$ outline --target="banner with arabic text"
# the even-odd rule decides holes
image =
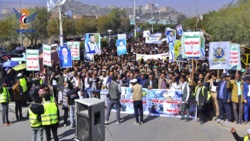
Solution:
[[[145,43],[150,44],[161,44],[162,43],[161,38],[162,34],[160,33],[154,33],[156,34],[151,34],[145,37]]]
[[[43,48],[43,65],[48,66],[52,66],[51,57],[51,46],[49,45],[45,45],[44,43]]]
[[[230,57],[229,61],[229,65],[228,69],[234,69],[241,70],[241,66],[240,53],[240,45],[238,44],[231,44]]]
[[[200,57],[201,55],[201,50],[200,52],[201,44],[200,40],[201,40],[200,36],[200,32],[185,32],[183,33],[183,37],[184,51],[185,57]]]
[[[39,50],[33,49],[27,49],[26,52],[26,70],[29,71],[40,71],[39,58]]]
[[[151,59],[150,60],[152,59],[155,60],[161,59],[159,60],[165,60],[166,58],[167,56],[168,58],[168,53],[164,53],[160,54],[156,54],[152,55],[144,54],[136,54],[136,59],[137,61],[141,59],[144,59],[144,61]]]
[[[70,48],[72,60],[80,60],[80,42],[75,42],[77,41],[73,42],[67,42],[67,46]]]

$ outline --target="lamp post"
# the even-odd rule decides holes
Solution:
[[[109,35],[109,48],[110,46],[110,42],[111,38],[110,40],[110,35],[112,31],[111,29],[106,30],[108,31]]]
[[[61,5],[58,6],[59,18],[59,28],[60,32],[59,36],[60,40],[60,46],[63,46],[63,32],[62,19],[61,6]],[[60,0],[58,0],[58,3],[60,3]]]
[[[134,10],[133,8],[134,12],[134,17],[133,15],[134,19],[134,36],[136,39],[136,0],[134,0]]]

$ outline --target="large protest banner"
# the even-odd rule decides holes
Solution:
[[[143,99],[142,97],[144,114],[146,114],[156,116],[176,117],[180,117],[181,112],[182,98],[182,94],[180,90],[160,89],[153,89],[149,90],[145,88],[142,89],[143,93]],[[122,87],[121,90],[122,90],[121,95],[121,99],[120,99],[122,107],[121,111],[122,113],[133,114],[134,112],[132,95],[130,87]],[[190,106],[190,113],[191,117],[194,117],[196,112],[196,105],[193,99],[189,100]]]
[[[48,66],[52,66],[51,59],[51,46],[49,45],[43,45],[43,65]]]
[[[184,51],[185,57],[189,58],[190,57],[199,57],[201,56],[201,52],[200,50],[201,46],[201,42],[199,41],[201,40],[200,36],[200,32],[184,32],[183,35],[183,39]]]
[[[29,71],[40,71],[39,58],[39,50],[33,49],[27,49],[26,52],[26,70]]]
[[[59,62],[61,68],[68,68],[72,67],[72,59],[70,51],[68,47],[66,46],[62,46],[58,47],[58,57],[60,61]]]
[[[240,52],[240,45],[238,44],[231,44],[230,57],[229,61],[229,65],[228,69],[236,69],[240,70],[241,68]]]
[[[181,112],[182,98],[182,94],[180,90],[161,89],[153,89],[148,91],[148,106],[149,114],[152,115],[159,116],[176,117],[180,117]],[[196,107],[195,103],[191,100],[189,101],[190,105],[190,113],[191,117],[194,117],[196,112]]]
[[[80,60],[80,42],[67,42],[67,46],[70,48],[72,60]]]
[[[210,42],[209,47],[209,65],[210,69],[228,69],[229,64],[230,50],[231,49],[230,42]]]
[[[142,54],[136,54],[136,59],[137,61],[141,59],[144,59],[144,61],[151,59],[155,60],[159,59],[163,60],[167,59],[165,58],[168,57],[168,53],[165,53],[161,54],[156,54],[152,55]]]
[[[145,37],[145,43],[150,44],[161,44],[162,43],[161,38],[162,34],[161,36],[161,33],[154,33],[156,34],[151,34]]]

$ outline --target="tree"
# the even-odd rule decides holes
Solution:
[[[76,20],[75,23],[76,32],[78,35],[82,35],[86,33],[96,32],[97,28],[96,30],[96,19],[92,19],[87,17],[83,17],[83,18]]]
[[[111,28],[112,26],[110,20],[111,22],[111,18],[109,16],[105,15],[104,16],[100,16],[97,20],[97,31],[100,33],[107,33],[107,30]]]
[[[9,16],[7,17],[3,20],[0,21],[0,45],[2,45],[8,42],[9,44],[16,43],[18,35],[18,33],[16,31],[17,28],[16,24],[16,20],[15,16]]]
[[[37,8],[29,10],[29,11],[31,14],[35,12],[39,12],[38,13],[34,21],[32,21],[29,25],[29,29],[34,29],[35,31],[36,32],[28,33],[24,33],[25,37],[26,36],[29,40],[30,38],[31,44],[37,44],[37,42],[39,39],[42,40],[47,38],[48,36],[48,35],[45,29],[46,29],[47,25],[48,25],[48,21],[50,17],[50,14],[48,13],[46,8],[42,7],[43,8]]]
[[[75,35],[76,31],[75,25],[75,21],[74,19],[70,19],[65,17],[64,16],[62,21],[63,23],[63,36],[65,40],[68,36],[72,35]],[[52,21],[52,18],[49,22],[49,23],[47,27],[47,31],[50,36],[55,36],[59,37],[60,30],[59,25],[59,19],[53,19]]]

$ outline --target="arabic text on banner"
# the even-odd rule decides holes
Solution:
[[[230,48],[230,42],[210,42],[209,47],[209,65],[210,69],[228,69],[229,64],[230,50],[231,46]]]
[[[51,46],[49,45],[43,45],[43,65],[48,66],[52,66],[51,57]]]
[[[145,37],[145,43],[150,44],[161,44],[162,43],[161,38],[162,34],[161,36],[161,33],[154,33],[156,34],[151,34]]]
[[[67,46],[70,48],[72,60],[80,60],[80,42],[67,42]]]
[[[27,49],[26,52],[26,70],[29,71],[40,71],[39,58],[39,50],[31,49]]]
[[[240,45],[238,44],[231,44],[230,57],[229,61],[229,65],[228,69],[236,69],[240,70],[241,68],[240,52]]]
[[[155,60],[159,59],[163,60],[167,59],[165,58],[168,57],[168,53],[165,53],[161,54],[156,54],[152,55],[142,54],[136,54],[136,59],[137,61],[141,59],[144,59],[144,61],[151,59]]]
[[[201,55],[200,46],[201,48],[200,37],[200,32],[184,32],[183,35],[183,43],[184,45],[185,57],[200,57]]]

